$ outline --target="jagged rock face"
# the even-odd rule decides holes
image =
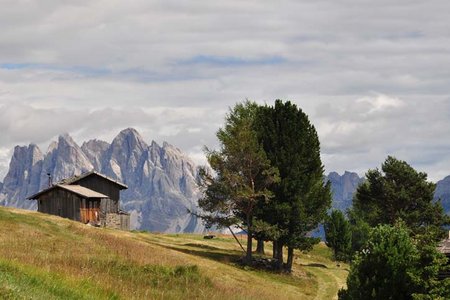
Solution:
[[[0,204],[32,209],[36,207],[35,201],[29,201],[24,199],[49,185],[48,172],[53,177],[53,182],[94,169],[108,176],[127,184],[129,188],[121,193],[122,208],[132,213],[133,228],[164,232],[199,232],[204,230],[204,226],[188,213],[187,209],[195,211],[200,193],[196,183],[197,169],[192,161],[177,148],[166,143],[161,147],[155,141],[148,145],[135,129],[125,129],[109,144],[103,141],[93,140],[83,143],[81,148],[67,135],[60,136],[58,142],[54,142],[50,145],[46,154],[42,155],[38,147],[34,145],[27,147],[17,147],[12,159],[9,172],[5,178],[4,185],[0,190]]]
[[[95,168],[82,150],[67,133],[59,137],[57,143],[52,145],[51,146],[44,160],[44,165],[41,176],[41,180],[47,178],[47,174],[51,174],[54,181],[59,181],[63,179],[89,171]],[[41,187],[45,187],[44,183]]]
[[[94,168],[94,169],[99,170],[102,168],[102,161],[104,157],[106,152],[109,148],[110,144],[104,141],[103,141],[95,139],[83,143],[81,149],[92,164]]]
[[[350,172],[346,171],[343,175],[339,175],[339,174],[335,172],[331,172],[327,177],[331,184],[331,187],[333,200],[332,207],[344,211],[348,209],[352,204],[352,200],[357,188],[365,179],[359,177],[357,173]]]
[[[23,200],[31,193],[33,193],[40,188],[40,179],[43,161],[43,156],[39,148],[33,144],[21,147],[16,146],[10,163],[9,170],[4,180],[0,195],[0,204],[22,208],[35,208],[36,204]]]
[[[450,176],[446,176],[443,180],[437,182],[434,196],[437,201],[439,198],[444,209],[445,213],[450,214]]]

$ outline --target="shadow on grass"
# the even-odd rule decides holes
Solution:
[[[307,264],[299,264],[302,266],[308,267],[312,267],[323,268],[328,269],[328,267],[326,265],[318,263],[311,263]]]
[[[222,250],[221,248],[208,245],[192,243],[187,243],[182,245],[185,246],[199,248],[203,249],[219,251]]]
[[[162,247],[180,252],[197,256],[209,259],[220,262],[227,263],[237,263],[242,256],[242,252],[236,251],[229,251],[228,253],[213,251],[219,249],[217,248],[203,245],[191,244],[186,244],[183,246],[187,246],[193,248],[199,248],[197,249],[193,249],[181,248],[170,246],[164,246]],[[200,249],[205,249],[209,251],[203,251]]]

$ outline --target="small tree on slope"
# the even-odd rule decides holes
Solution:
[[[337,210],[333,210],[330,215],[326,220],[324,225],[326,242],[327,246],[333,249],[334,256],[335,260],[346,261],[350,259],[351,253],[351,240],[352,234],[350,229],[350,225],[341,211]]]

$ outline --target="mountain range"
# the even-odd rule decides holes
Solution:
[[[165,142],[161,146],[153,141],[148,145],[135,129],[129,128],[120,132],[110,143],[96,139],[85,142],[80,147],[68,134],[64,134],[50,144],[46,152],[42,152],[37,145],[15,146],[8,172],[0,186],[0,205],[29,209],[36,209],[36,202],[24,199],[49,185],[49,173],[53,183],[84,172],[95,170],[126,184],[129,188],[121,193],[121,204],[123,209],[131,213],[132,227],[136,229],[164,232],[204,232],[204,226],[187,211],[197,211],[197,201],[201,194],[197,182],[198,170],[194,162],[178,148]],[[353,196],[358,186],[364,180],[356,173],[346,171],[342,176],[335,172],[329,173],[325,180],[330,180],[333,198],[332,207],[344,211],[351,206]],[[446,212],[450,214],[450,175],[437,183],[435,198],[441,200]]]
[[[204,230],[204,226],[194,217],[188,213],[188,209],[195,211],[200,192],[196,183],[197,169],[192,160],[175,147],[165,142],[161,146],[153,141],[148,145],[135,129],[129,128],[122,131],[109,143],[99,140],[92,140],[83,143],[81,147],[67,134],[60,135],[58,140],[51,143],[44,154],[37,145],[31,144],[27,146],[15,146],[8,171],[0,188],[0,205],[29,209],[36,209],[35,201],[24,200],[30,195],[49,186],[49,175],[54,183],[66,178],[83,173],[87,171],[95,170],[126,184],[129,188],[121,193],[121,204],[123,209],[131,213],[132,227],[136,229],[149,230],[163,232],[199,232]]]

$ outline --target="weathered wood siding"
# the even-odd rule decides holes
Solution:
[[[108,180],[102,177],[98,176],[91,175],[91,176],[86,177],[79,180],[74,183],[98,192],[108,196],[110,199],[119,201],[120,195],[120,190],[119,186]]]
[[[74,183],[98,192],[108,196],[110,199],[102,199],[100,208],[102,212],[107,213],[113,212],[115,213],[119,211],[120,187],[108,180],[99,176],[92,175],[81,179]]]
[[[55,215],[74,220],[80,221],[80,210],[82,198],[75,194],[65,190],[58,188],[56,188],[41,196],[38,201],[38,211],[44,213]]]

